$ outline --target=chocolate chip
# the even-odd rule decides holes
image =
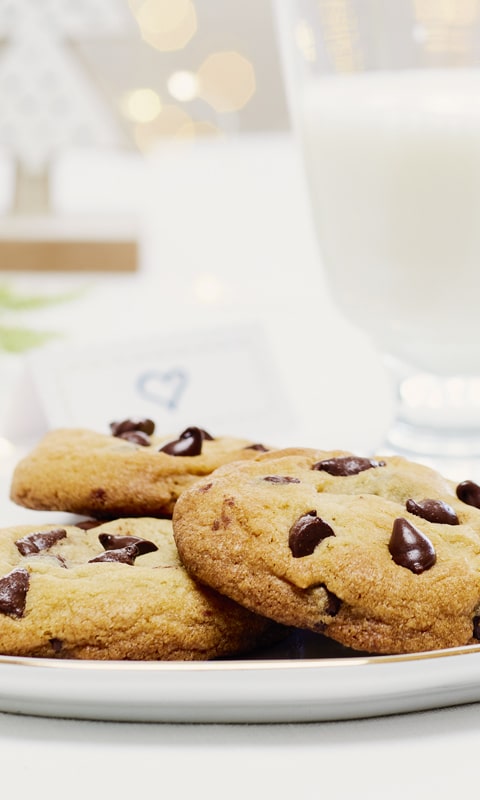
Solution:
[[[169,455],[176,456],[196,456],[201,454],[203,441],[204,437],[201,428],[192,427],[185,430],[178,439],[168,443],[158,450]]]
[[[15,542],[17,548],[22,555],[25,556],[32,554],[36,554],[43,550],[47,549],[54,545],[57,541],[66,537],[66,530],[59,528],[48,531],[42,531],[36,532],[20,539]]]
[[[430,540],[416,527],[404,518],[397,518],[394,522],[391,536],[388,547],[391,555],[395,563],[410,570],[415,573],[419,574],[433,566],[436,561],[436,554],[433,546]]]
[[[317,516],[316,510],[313,510],[298,518],[290,529],[289,534],[289,544],[293,557],[297,558],[306,556],[312,554],[319,543],[329,536],[335,536],[333,529],[323,520]]]
[[[321,588],[326,592],[326,602],[325,613],[328,615],[333,617],[337,615],[342,605],[342,601],[322,583],[310,587],[310,589]],[[328,626],[324,621],[317,621],[314,625],[314,630],[319,633],[324,633]]]
[[[454,525],[458,525],[459,521],[456,513],[450,505],[441,500],[427,499],[417,502],[411,498],[406,501],[406,508],[409,512],[430,522],[435,523]]]
[[[22,617],[25,610],[27,593],[29,588],[30,579],[28,571],[18,567],[0,579],[0,613],[11,616],[18,617]]]
[[[88,519],[83,521],[77,522],[75,523],[75,527],[85,530],[89,530],[104,524],[104,521],[92,519]]]
[[[294,477],[286,476],[274,475],[270,475],[272,476],[267,476],[262,479],[266,481],[277,484],[301,483],[300,479]]]
[[[88,563],[103,562],[112,562],[123,563],[129,565],[134,565],[135,559],[140,553],[136,544],[130,544],[124,547],[107,551],[94,558],[90,559]]]
[[[254,443],[256,444],[249,445],[244,448],[245,449],[249,449],[261,452],[268,452],[268,448],[266,448],[263,444],[259,443]]]
[[[480,486],[472,481],[466,480],[458,485],[456,491],[457,496],[462,502],[475,507],[480,508]]]
[[[324,588],[327,595],[327,602],[326,613],[331,616],[336,616],[340,609],[342,602],[339,598],[324,585],[323,589]]]
[[[187,427],[180,435],[179,439],[191,438],[192,435],[194,435],[194,432],[200,431],[203,439],[213,441],[214,437],[209,434],[205,429],[196,427]]]
[[[49,642],[51,646],[55,653],[59,653],[63,648],[63,641],[55,637],[49,639]]]
[[[479,640],[480,640],[480,616],[475,616],[473,619],[473,637]]]
[[[140,431],[148,435],[152,435],[155,429],[155,424],[151,419],[145,418],[130,418],[115,422],[110,423],[111,432],[113,436],[119,436],[125,433],[125,432]]]
[[[135,545],[138,551],[138,555],[141,555],[158,550],[158,547],[152,542],[141,537],[114,535],[106,533],[100,533],[98,537],[104,549],[108,551],[122,549],[130,545]]]
[[[150,446],[151,442],[149,436],[141,431],[127,431],[117,435],[117,437],[137,445],[144,446]]]
[[[348,476],[355,475],[363,471],[373,468],[381,467],[386,465],[384,461],[377,461],[377,460],[353,456],[346,456],[322,460],[315,463],[311,469],[325,471],[329,474],[335,476]]]

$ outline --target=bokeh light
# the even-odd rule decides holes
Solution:
[[[176,100],[182,102],[187,102],[192,100],[197,96],[199,83],[197,75],[190,71],[185,70],[172,73],[167,80],[167,88],[171,96]]]
[[[191,3],[187,0],[143,0],[137,10],[135,15],[141,29],[153,33],[167,33],[179,27],[182,23],[187,15]]]
[[[153,47],[161,51],[174,51],[184,48],[197,31],[197,15],[193,0],[144,0],[140,3],[131,0],[130,5],[140,29],[142,38]]]
[[[126,117],[135,122],[142,123],[150,122],[158,116],[162,109],[162,105],[160,97],[154,90],[147,88],[139,88],[125,93],[121,101],[121,105],[122,111]]]
[[[249,101],[255,92],[256,88],[255,72],[252,63],[245,57],[236,51],[215,52],[207,57],[198,70],[198,78],[199,82],[198,95],[208,103],[218,113],[237,111],[243,108]]]
[[[198,275],[194,283],[194,293],[197,300],[202,303],[207,304],[212,304],[220,301],[224,293],[224,289],[218,277],[212,273],[203,273]]]

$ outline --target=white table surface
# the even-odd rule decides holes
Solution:
[[[260,321],[266,328],[275,362],[296,415],[296,427],[279,433],[280,443],[370,451],[377,449],[392,413],[391,393],[382,363],[368,341],[341,319],[330,303],[318,264],[297,157],[288,137],[250,139],[205,147],[168,158],[162,151],[147,164],[100,158],[95,163],[96,184],[78,182],[84,155],[63,164],[57,178],[58,207],[75,212],[115,201],[119,210],[140,212],[143,244],[141,270],[134,276],[14,276],[19,286],[45,289],[91,284],[87,295],[73,304],[30,315],[29,322],[62,329],[72,341],[93,341],[143,333],[175,335],[175,331],[231,322]],[[233,725],[148,724],[63,720],[0,714],[0,756],[3,783],[14,797],[154,797],[257,798],[387,798],[441,798],[473,790],[480,742],[480,707],[471,705],[434,711],[352,721],[301,724]],[[30,521],[35,513],[16,508],[8,500],[8,483],[14,461],[22,449],[16,449],[0,460],[3,523]],[[32,440],[42,432],[42,417],[20,391],[16,431],[7,435]],[[204,273],[210,274],[221,291],[219,299],[206,302],[196,289]],[[21,384],[23,360],[9,360],[13,393]]]

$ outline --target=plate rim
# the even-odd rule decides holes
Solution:
[[[112,670],[125,672],[138,671],[228,672],[238,670],[259,671],[270,670],[297,670],[325,668],[348,668],[399,663],[408,663],[449,658],[454,656],[471,655],[480,653],[480,643],[446,648],[408,653],[381,655],[367,655],[321,658],[284,658],[280,659],[270,658],[251,659],[199,660],[184,661],[178,660],[122,660],[49,658],[0,654],[0,667],[5,665],[48,669],[102,671]]]
[[[478,668],[480,644],[412,654],[394,656],[214,661],[104,661],[0,656],[0,712],[48,718],[99,721],[145,723],[229,724],[300,723],[348,720],[443,708],[454,705],[480,702],[480,672]]]

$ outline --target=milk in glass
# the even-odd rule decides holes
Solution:
[[[450,70],[430,69],[339,75],[318,78],[305,88],[300,110],[300,130],[303,141],[307,176],[322,259],[336,301],[347,316],[371,334],[382,349],[418,368],[440,373],[477,373],[480,335],[480,71],[464,69]]]

